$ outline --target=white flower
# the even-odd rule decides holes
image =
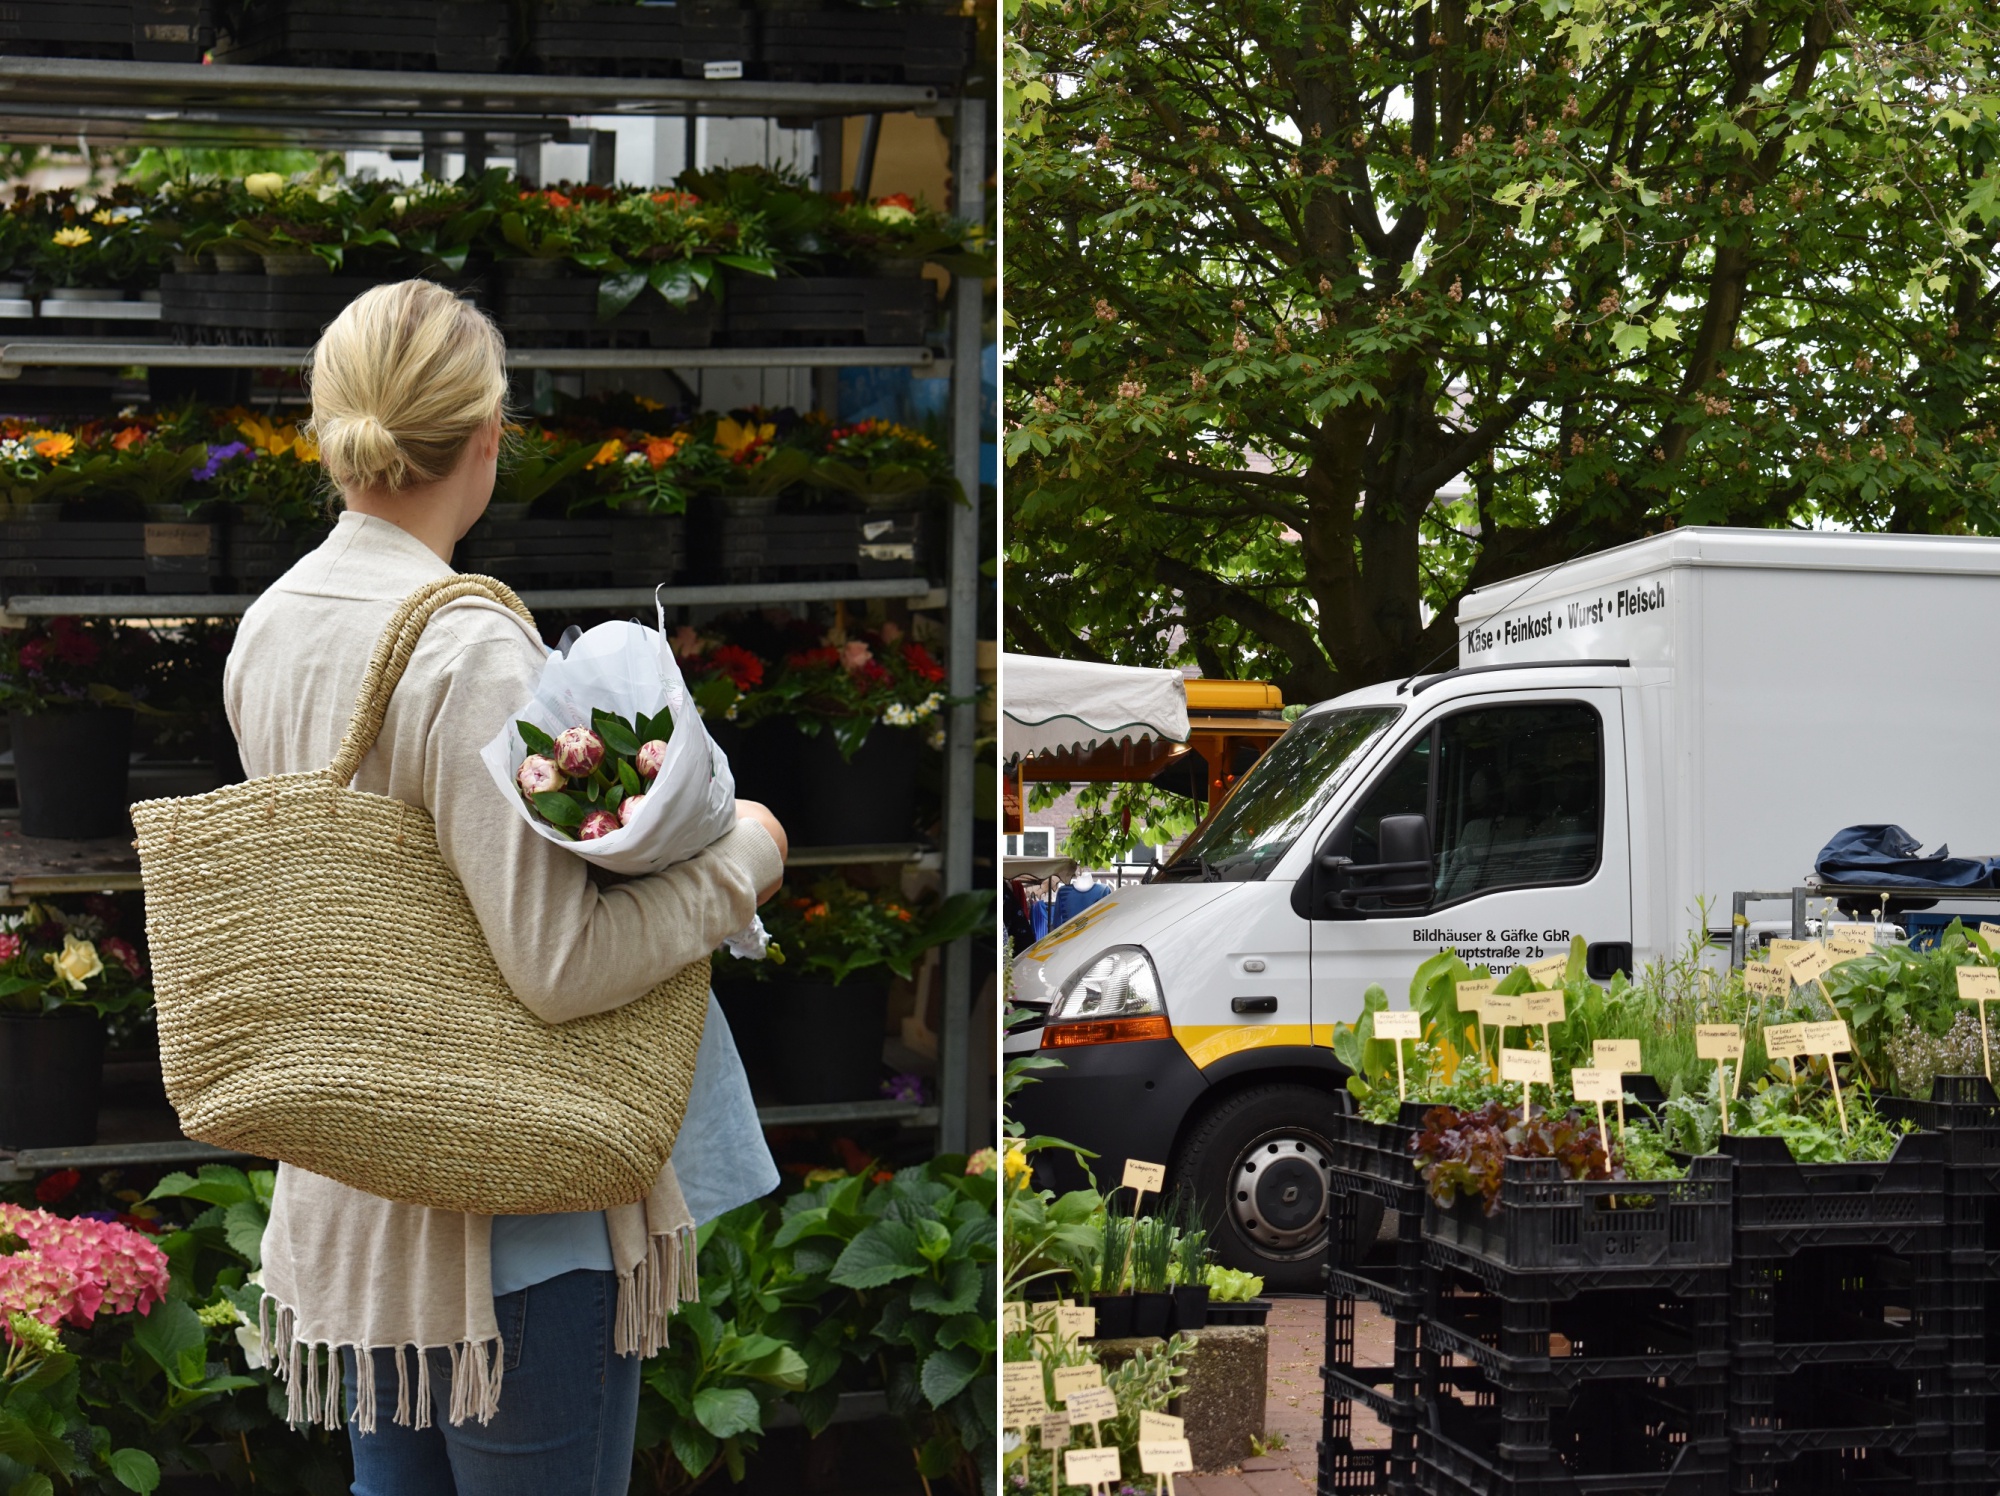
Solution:
[[[391,211],[397,215],[401,215],[407,211],[408,205],[408,196],[399,193],[391,199]]]

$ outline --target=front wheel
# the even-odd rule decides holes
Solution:
[[[1195,1123],[1173,1159],[1173,1178],[1192,1187],[1222,1265],[1263,1275],[1268,1290],[1320,1292],[1327,1247],[1333,1120],[1340,1110],[1339,1099],[1327,1092],[1301,1084],[1275,1083],[1249,1087],[1224,1098]]]

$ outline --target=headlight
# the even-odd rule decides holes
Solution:
[[[1148,954],[1137,945],[1107,949],[1066,982],[1049,1014],[1049,1023],[1141,1017],[1166,1014],[1158,977]]]

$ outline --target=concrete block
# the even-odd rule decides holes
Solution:
[[[1187,1367],[1181,1394],[1169,1408],[1184,1419],[1196,1471],[1215,1471],[1234,1466],[1253,1456],[1251,1438],[1265,1433],[1269,1340],[1264,1326],[1216,1326],[1186,1333],[1196,1346]],[[1160,1345],[1155,1337],[1095,1342],[1101,1363],[1108,1369],[1130,1359],[1138,1350]]]

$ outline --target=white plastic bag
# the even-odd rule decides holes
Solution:
[[[497,787],[538,834],[591,863],[621,874],[649,874],[688,859],[726,834],[736,825],[734,780],[726,757],[710,738],[667,642],[662,607],[657,631],[625,620],[600,624],[581,634],[565,651],[551,651],[532,699],[511,715],[508,725],[480,753]],[[659,712],[668,708],[674,725],[661,766],[631,823],[589,842],[570,839],[533,813],[516,786],[515,771],[529,753],[515,722],[525,720],[553,737],[571,727],[590,726],[593,708],[632,720]],[[760,920],[754,918],[751,925],[725,942],[732,954],[745,959],[761,959],[769,942]]]

